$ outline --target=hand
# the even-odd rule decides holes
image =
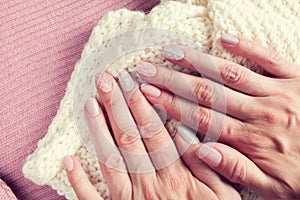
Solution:
[[[86,102],[84,110],[92,141],[93,141],[103,175],[109,188],[112,199],[198,199],[202,197],[209,199],[241,199],[237,191],[207,165],[198,159],[196,159],[195,150],[200,146],[194,145],[188,150],[184,152],[185,159],[190,165],[191,172],[179,158],[175,145],[157,114],[142,94],[138,86],[128,73],[124,71],[119,76],[119,84],[122,86],[123,92],[119,87],[115,80],[111,76],[106,73],[101,74],[97,79],[97,90],[107,112],[113,135],[112,135],[106,123],[105,118],[97,102],[94,98],[90,99]],[[78,161],[73,157],[67,156],[64,160],[64,164],[69,180],[79,199],[101,199],[85,175]],[[182,146],[187,143],[181,142]]]
[[[222,143],[203,143],[197,151],[197,156],[213,169],[233,182],[245,185],[253,189],[263,197],[267,199],[300,199],[300,100],[300,66],[291,62],[272,51],[246,39],[224,34],[221,39],[223,46],[233,52],[251,59],[274,76],[273,78],[257,74],[235,63],[219,58],[198,52],[190,48],[178,46],[167,46],[164,51],[166,58],[173,63],[204,74],[207,78],[190,75],[171,70],[152,63],[140,63],[137,70],[141,77],[152,85],[145,85],[141,87],[143,92],[151,103],[162,109],[174,118],[197,130],[202,134],[206,134],[218,140]],[[168,90],[180,96],[173,95]]]

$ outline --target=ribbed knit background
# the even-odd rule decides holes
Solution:
[[[91,32],[93,27],[106,12],[124,7],[135,10],[149,11],[160,0],[33,0],[2,0],[0,4],[0,90],[0,165],[0,178],[5,181],[20,200],[51,199],[65,199],[60,197],[49,187],[40,187],[25,179],[22,174],[21,169],[27,155],[33,152],[39,139],[45,135],[48,127],[58,108],[75,63],[80,57],[81,52]]]

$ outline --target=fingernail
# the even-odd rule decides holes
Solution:
[[[165,46],[163,50],[163,56],[170,59],[178,61],[182,60],[184,58],[184,54],[183,50],[182,50],[179,48],[178,47],[169,45],[170,46]]]
[[[139,74],[144,76],[147,77],[153,77],[155,76],[157,72],[157,68],[153,64],[146,62],[142,62],[138,63],[136,70]]]
[[[196,144],[200,142],[197,136],[196,135],[196,131],[194,131],[191,129],[183,125],[180,125],[177,130],[179,134],[181,137],[182,138],[183,138],[186,143],[191,144]]]
[[[73,170],[74,166],[73,160],[71,156],[65,156],[63,160],[63,164],[65,169],[70,172]]]
[[[218,167],[220,164],[222,160],[222,155],[216,150],[211,146],[206,144],[202,144],[197,154],[199,158],[205,162],[207,164],[213,167]]]
[[[113,83],[111,77],[108,73],[104,72],[101,72],[97,74],[95,79],[96,83],[96,86],[102,91],[106,93],[110,92],[111,90],[112,92],[113,87]]]
[[[148,84],[142,84],[141,87],[142,92],[143,92],[147,95],[154,97],[159,97],[161,94],[161,90],[156,87],[153,86]]]
[[[91,98],[87,100],[85,104],[86,108],[90,115],[91,115],[95,117],[99,115],[100,113],[99,106],[97,100],[95,98]]]
[[[129,92],[133,90],[135,85],[135,84],[132,78],[129,73],[125,70],[121,71],[118,75],[119,81],[119,83],[121,87],[125,92]]]
[[[237,45],[239,43],[239,39],[236,37],[230,34],[226,34],[222,33],[221,38],[221,40],[222,42],[227,44],[228,45]]]

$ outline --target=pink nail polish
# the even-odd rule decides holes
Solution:
[[[63,160],[63,164],[65,169],[70,172],[73,170],[74,166],[73,160],[71,156],[65,156]]]
[[[161,94],[161,90],[151,85],[147,84],[142,84],[141,87],[142,92],[143,92],[147,95],[154,97],[159,97]]]
[[[112,78],[108,73],[104,72],[100,72],[100,73],[96,75],[95,82],[96,80],[96,86],[102,91],[106,93],[111,92],[113,88],[113,85]]]
[[[94,116],[95,117],[99,115],[100,113],[99,106],[97,100],[95,98],[91,98],[87,100],[85,104],[85,106],[90,115]]]
[[[147,77],[153,77],[155,76],[157,72],[157,68],[153,64],[145,62],[142,62],[138,63],[136,70],[139,74],[144,76]]]
[[[213,167],[218,167],[220,164],[222,160],[222,155],[216,150],[211,146],[206,144],[203,144],[198,151],[197,156],[207,164]]]

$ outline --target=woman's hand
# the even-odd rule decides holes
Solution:
[[[201,145],[197,152],[198,157],[216,171],[231,181],[245,185],[253,189],[267,199],[291,199],[300,198],[300,87],[300,66],[287,60],[274,52],[246,39],[224,34],[221,39],[222,44],[228,50],[251,59],[275,76],[271,78],[257,74],[235,63],[199,52],[187,47],[175,46],[167,46],[164,51],[165,56],[169,61],[187,68],[204,74],[207,78],[203,78],[170,70],[153,63],[140,63],[137,70],[141,77],[153,85],[145,85],[141,87],[148,100],[159,108],[164,109],[169,115],[204,134],[208,134],[212,138],[219,139],[220,143],[207,143]]]
[[[175,146],[171,138],[157,114],[142,94],[137,84],[126,71],[119,74],[119,83],[122,89],[120,89],[115,79],[106,73],[101,74],[97,79],[97,89],[107,114],[112,129],[113,135],[107,126],[104,116],[97,102],[94,98],[88,100],[85,105],[85,114],[91,137],[97,153],[101,169],[107,184],[109,188],[112,199],[197,199],[201,198],[212,199],[241,199],[237,191],[207,165],[201,161],[196,159],[195,152],[199,147],[200,144],[191,146],[183,155],[188,163],[192,163],[190,167],[191,171],[184,165],[179,156]],[[64,160],[64,166],[71,184],[79,199],[101,199],[85,175],[83,170],[77,160],[73,157],[67,156]],[[177,136],[177,140],[182,147],[187,144]]]

